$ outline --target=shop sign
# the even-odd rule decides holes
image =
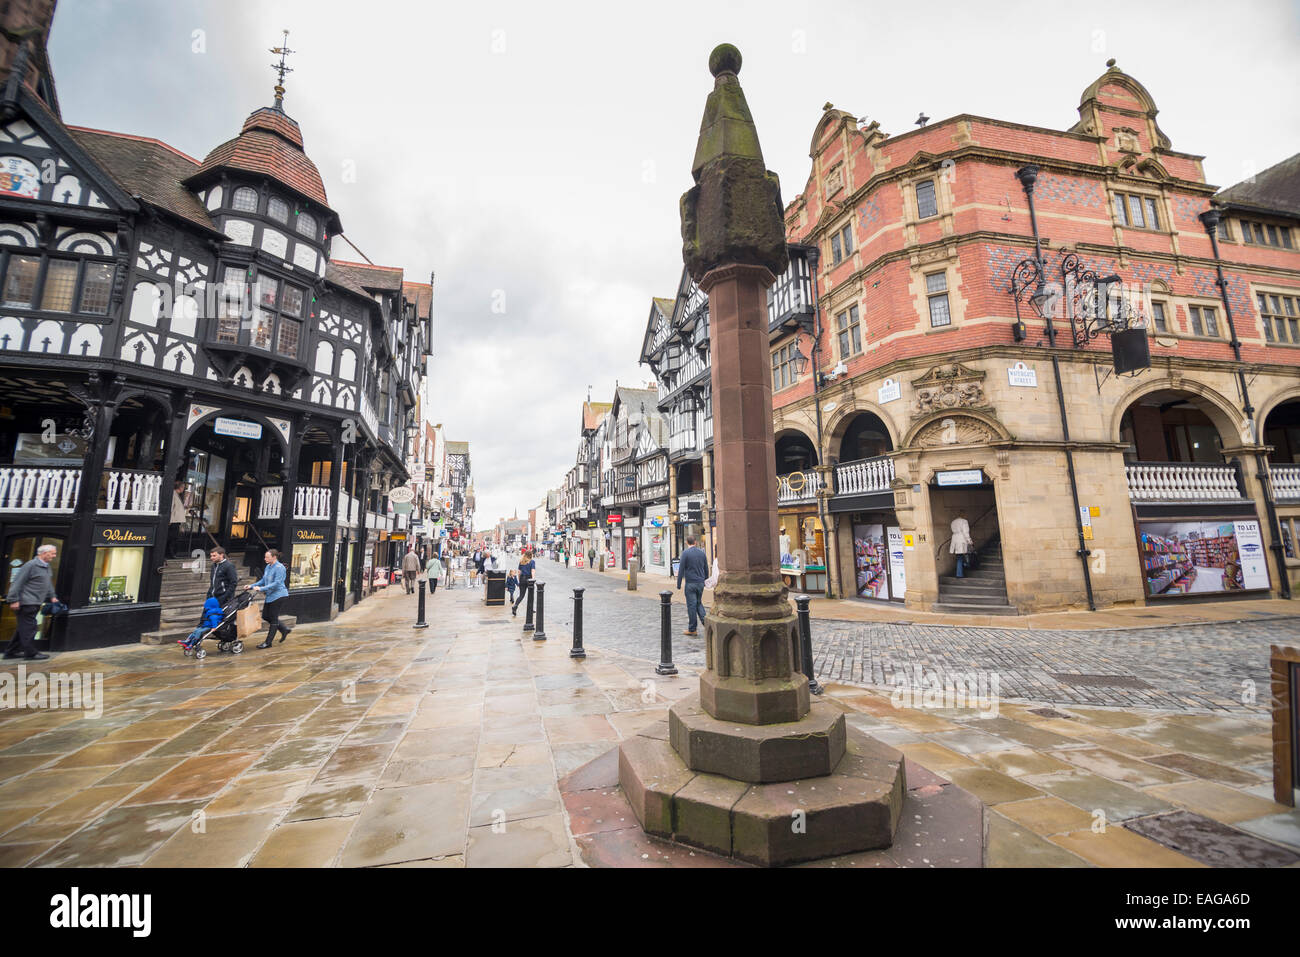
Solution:
[[[97,524],[94,529],[93,541],[98,545],[112,547],[150,546],[154,544],[155,527],[148,525]]]
[[[1023,362],[1018,362],[1008,368],[1009,385],[1013,387],[1037,388],[1037,382],[1036,369],[1029,367]]]
[[[388,498],[391,503],[398,504],[411,503],[416,495],[409,486],[397,486],[390,490],[388,494]]]
[[[884,404],[901,398],[901,383],[892,379],[887,378],[878,389],[878,404]]]
[[[904,559],[904,538],[899,527],[888,527],[887,532],[889,559],[891,598],[903,599],[906,589],[906,579]]]
[[[607,523],[612,526],[617,525],[621,525],[623,518],[622,513],[610,513],[607,517]]]
[[[665,519],[660,516],[654,516],[649,519],[649,523],[652,527],[657,528],[663,527],[665,523]]]
[[[411,514],[413,507],[413,503],[409,502],[404,502],[400,503],[396,503],[391,506],[392,510],[395,515],[406,515]]]
[[[979,469],[969,469],[967,470],[960,470],[940,471],[936,473],[935,478],[936,485],[943,487],[983,485],[985,480],[984,472]]]
[[[396,532],[391,534],[390,539],[392,541],[405,541],[407,537],[406,532]]]
[[[1253,520],[1233,522],[1240,555],[1243,584],[1246,589],[1269,587],[1269,578],[1259,523]]]
[[[320,543],[326,542],[328,538],[328,533],[327,529],[317,528],[295,528],[293,534],[293,542],[301,544]]]
[[[222,417],[215,418],[213,429],[215,434],[240,438],[252,439],[256,440],[261,438],[263,429],[260,423]]]

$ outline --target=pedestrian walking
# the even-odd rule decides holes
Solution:
[[[428,581],[429,593],[431,596],[435,594],[438,583],[444,572],[443,564],[435,553],[429,560],[426,565],[426,574]]]
[[[565,548],[562,552],[564,562],[567,569],[570,565],[570,552]]]
[[[284,641],[291,629],[283,625],[278,615],[279,602],[287,596],[288,592],[285,585],[286,573],[284,565],[279,562],[279,552],[275,549],[268,549],[264,556],[266,571],[259,581],[248,586],[248,589],[265,592],[265,600],[262,612],[262,618],[269,626],[266,640],[255,647],[261,649],[270,648],[277,631],[281,632],[280,643]]]
[[[532,587],[536,564],[526,549],[518,566],[519,592],[518,599],[512,603],[512,615],[517,615],[517,607],[525,598],[529,590]]]
[[[235,595],[238,585],[238,573],[233,563],[227,559],[226,548],[215,545],[209,552],[209,558],[212,564],[210,586],[206,597],[215,598],[222,607],[226,606]]]
[[[476,586],[482,583],[487,561],[487,553],[481,549],[476,552],[475,561],[475,576],[474,580]]]
[[[697,620],[702,621],[706,613],[702,600],[705,584],[711,573],[708,560],[703,550],[697,546],[694,536],[687,536],[687,547],[680,556],[677,588],[681,591],[685,582],[685,596],[688,615],[688,627],[684,634],[693,637],[697,636]]]
[[[518,577],[515,569],[510,569],[507,574],[505,585],[509,598],[510,602],[513,608],[516,590],[518,586]]]
[[[4,659],[23,658],[30,660],[44,660],[50,658],[48,654],[38,651],[34,642],[38,627],[37,618],[45,602],[57,602],[52,573],[51,564],[57,556],[57,547],[47,543],[39,547],[35,556],[19,568],[12,577],[7,598],[11,608],[17,613],[17,629],[3,655]]]
[[[963,509],[951,523],[951,531],[950,554],[955,555],[955,577],[960,578],[964,577],[964,572],[968,559],[968,553],[974,550],[966,513]]]
[[[402,560],[402,569],[406,594],[412,594],[419,586],[416,580],[421,567],[420,557],[416,554],[413,546],[408,546],[408,550]]]

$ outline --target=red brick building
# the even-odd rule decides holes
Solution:
[[[786,207],[787,239],[805,252],[773,290],[771,314],[775,424],[782,522],[790,547],[791,584],[802,587],[823,567],[834,594],[904,601],[911,607],[976,612],[1133,604],[1191,595],[1288,594],[1298,568],[1293,517],[1300,513],[1300,427],[1300,160],[1296,156],[1224,192],[1205,182],[1200,155],[1177,150],[1159,127],[1153,96],[1114,62],[1080,97],[1077,122],[1061,131],[962,114],[895,136],[828,105],[812,133],[808,182]],[[1128,375],[1115,375],[1110,332],[1145,327],[1151,366]],[[962,516],[984,564],[959,580],[951,538]],[[1202,215],[1214,205],[1222,213],[1217,242],[1229,310],[1219,289],[1216,255]],[[1037,270],[1029,194],[1017,172],[1028,167],[1042,253]],[[813,300],[783,293],[813,263]]]

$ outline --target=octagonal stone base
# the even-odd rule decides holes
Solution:
[[[693,695],[673,705],[669,711],[669,741],[687,767],[693,771],[721,775],[742,782],[761,783],[788,781],[831,774],[845,753],[846,728],[843,712],[830,701],[814,701],[803,719],[777,724],[745,724],[713,718],[702,706],[698,695]]]
[[[847,729],[845,752],[831,774],[777,783],[750,783],[690,769],[669,743],[667,722],[659,722],[619,745],[619,782],[645,832],[763,866],[785,865],[892,845],[906,786],[901,753],[852,728]]]

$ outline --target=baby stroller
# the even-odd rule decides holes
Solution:
[[[219,651],[240,654],[244,649],[243,643],[239,638],[235,620],[237,613],[247,607],[253,599],[253,591],[246,590],[240,592],[223,610],[214,598],[205,601],[205,613],[199,626],[188,640],[180,641],[184,654],[202,660],[208,652],[201,646],[204,640],[217,640]]]

